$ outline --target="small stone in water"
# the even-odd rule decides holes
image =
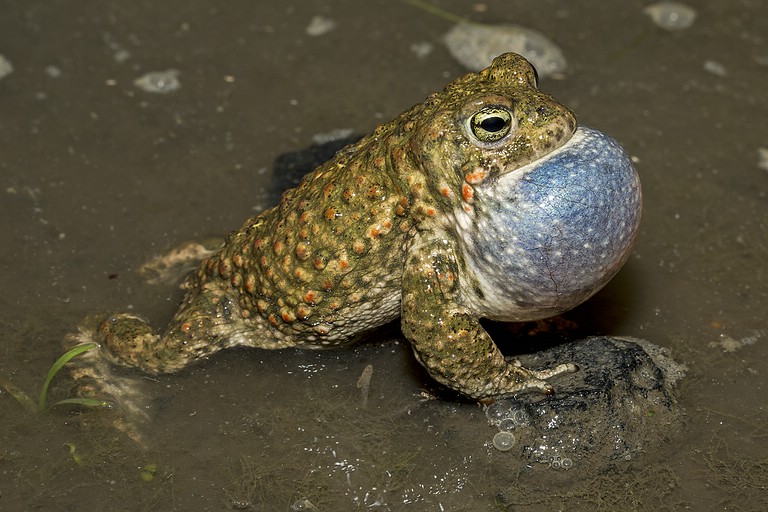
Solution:
[[[326,132],[316,134],[312,136],[312,142],[319,145],[326,144],[349,137],[353,134],[353,128],[339,128],[341,129],[336,129]]]
[[[768,147],[758,147],[758,167],[764,170],[768,171]]]
[[[163,71],[157,71],[148,73],[134,80],[134,85],[147,92],[153,93],[166,94],[176,90],[181,86],[179,79],[178,80],[179,71],[175,69],[170,69]]]
[[[422,41],[410,45],[410,49],[418,58],[422,59],[427,57],[432,52],[434,47],[433,44],[427,41]]]
[[[651,17],[652,21],[658,26],[666,30],[672,31],[685,29],[690,27],[693,23],[698,13],[692,8],[682,3],[662,1],[648,6],[642,11]]]
[[[306,28],[305,31],[307,35],[315,37],[323,35],[335,29],[336,25],[335,21],[329,18],[321,16],[314,16]]]
[[[479,71],[491,64],[493,58],[503,53],[510,52],[518,53],[530,61],[541,77],[556,75],[565,71],[567,65],[565,57],[558,46],[538,31],[517,25],[485,25],[477,23],[466,23],[462,22],[454,26],[444,37],[444,41],[450,52],[462,65],[473,71]]]
[[[712,60],[706,60],[703,66],[704,70],[708,72],[717,76],[723,77],[727,76],[727,69],[722,63]]]
[[[50,66],[46,66],[45,71],[48,76],[52,78],[56,78],[60,77],[62,73],[61,69],[54,65],[48,65]]]
[[[13,66],[9,60],[2,55],[0,55],[0,80],[13,72]]]

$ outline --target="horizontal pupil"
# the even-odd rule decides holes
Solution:
[[[497,116],[489,117],[482,120],[480,124],[481,128],[489,132],[497,132],[501,130],[505,127],[506,123],[504,119]]]

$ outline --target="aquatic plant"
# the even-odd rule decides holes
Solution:
[[[4,388],[8,393],[12,396],[29,412],[35,414],[39,414],[47,411],[47,397],[50,384],[58,372],[72,359],[98,346],[96,343],[85,343],[72,348],[60,356],[52,365],[47,374],[40,393],[38,399],[37,403],[25,392],[3,377],[0,377],[0,387]],[[100,400],[85,398],[70,398],[58,401],[52,406],[71,404],[91,407],[108,408],[110,403]]]

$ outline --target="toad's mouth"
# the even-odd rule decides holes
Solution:
[[[615,140],[594,129],[580,126],[572,137],[560,147],[541,158],[478,188],[475,198],[475,215],[470,225],[461,227],[460,239],[464,240],[465,257],[476,279],[480,293],[468,292],[483,315],[493,319],[513,321],[533,320],[559,314],[587,300],[611,279],[628,258],[641,217],[641,195],[639,179],[627,154]]]
[[[524,161],[522,165],[518,162],[503,169],[499,176],[502,179],[514,179],[524,174],[534,168],[544,165],[550,160],[555,159],[563,153],[570,153],[569,157],[574,162],[580,160],[577,155],[585,140],[590,138],[594,132],[600,133],[593,129],[587,127],[577,126],[570,135],[564,136],[558,140],[556,144],[546,149],[540,149],[536,151],[534,156]]]

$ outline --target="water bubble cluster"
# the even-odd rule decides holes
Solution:
[[[512,402],[504,400],[499,400],[487,407],[485,413],[489,423],[497,427],[501,431],[511,431],[517,428],[528,426],[530,422],[529,414],[520,406],[517,406]]]
[[[485,412],[487,418],[490,424],[497,427],[498,433],[493,437],[492,441],[493,447],[500,451],[509,451],[516,444],[516,438],[512,431],[528,426],[531,422],[528,413],[520,406],[507,400],[499,400],[488,406]]]
[[[573,467],[573,462],[571,458],[567,457],[561,457],[558,455],[549,457],[547,461],[545,461],[550,468],[567,470]]]
[[[531,425],[531,417],[529,412],[521,403],[509,400],[499,400],[488,406],[485,411],[486,418],[490,424],[496,427],[498,431],[492,438],[492,444],[495,449],[504,452],[509,451],[515,446],[517,439],[514,433]],[[568,457],[564,457],[558,454],[548,455],[540,451],[535,458],[539,462],[546,464],[549,468],[557,470],[567,470],[573,467],[573,460]],[[556,448],[542,445],[537,449],[553,452]]]
[[[516,422],[511,418],[505,418],[499,422],[498,427],[499,432],[510,432],[514,430],[517,426]]]

